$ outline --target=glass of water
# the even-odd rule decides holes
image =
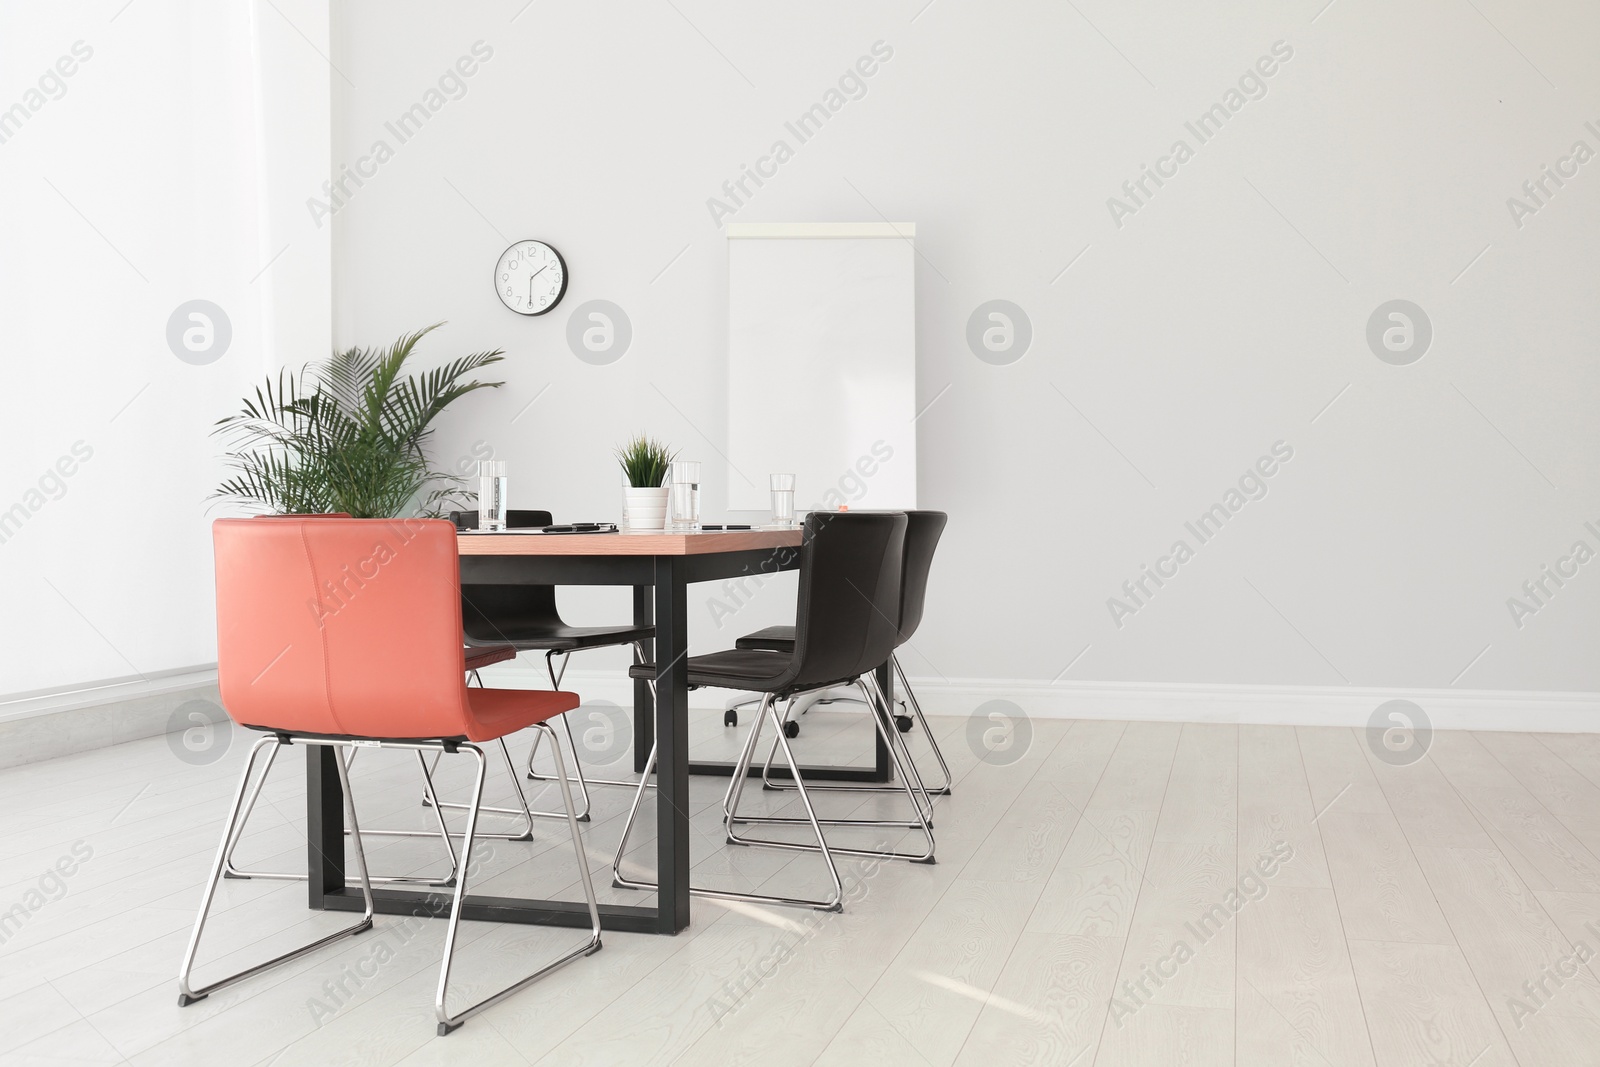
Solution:
[[[675,532],[695,532],[700,530],[700,491],[701,463],[697,461],[680,461],[672,462],[670,472],[672,528]]]
[[[771,474],[769,478],[773,525],[781,527],[791,527],[796,525],[795,498],[795,476],[791,474]]]
[[[480,461],[477,466],[479,483],[478,504],[478,530],[497,532],[505,531],[507,522],[507,490],[506,461]]]

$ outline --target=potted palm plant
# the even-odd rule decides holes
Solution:
[[[670,489],[664,485],[674,453],[665,444],[641,434],[616,450],[616,456],[627,480],[625,491],[625,524],[631,530],[650,530],[659,531],[664,529]]]
[[[234,445],[225,460],[232,473],[212,495],[271,513],[300,514],[343,512],[361,518],[437,515],[447,506],[463,502],[462,478],[433,468],[425,448],[435,420],[449,405],[467,393],[504,384],[469,379],[476,371],[503,360],[502,350],[467,355],[421,375],[402,374],[419,341],[441,323],[402,337],[386,349],[351,348],[317,364],[269,377],[238,413],[218,421],[214,432]]]

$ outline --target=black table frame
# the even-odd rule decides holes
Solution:
[[[636,773],[642,771],[653,738],[660,738],[656,779],[658,892],[655,907],[600,904],[603,928],[628,932],[675,934],[690,923],[688,774],[731,775],[733,764],[688,760],[687,678],[687,585],[796,569],[799,553],[794,547],[680,555],[463,555],[460,564],[464,584],[598,585],[632,586],[634,624],[655,626],[656,637],[645,649],[660,665],[657,703],[645,681],[634,682],[634,756]],[[332,746],[307,746],[308,904],[316,910],[360,911],[365,906],[359,889],[346,886],[343,798]],[[468,894],[463,902],[462,919],[582,927],[590,923],[584,903]],[[373,889],[377,912],[446,917],[452,905],[448,891]],[[802,767],[806,779],[882,783],[890,780],[889,752],[876,732],[874,767]],[[878,684],[892,701],[892,675],[887,663],[876,671]]]

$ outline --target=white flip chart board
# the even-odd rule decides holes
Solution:
[[[916,506],[914,224],[729,224],[728,509],[766,512],[770,506],[768,475],[779,472],[796,474],[796,506],[800,511],[836,508],[910,508]]]

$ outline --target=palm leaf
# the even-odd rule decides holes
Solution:
[[[344,511],[358,517],[398,517],[414,513],[436,514],[443,504],[462,502],[461,478],[431,470],[424,446],[435,419],[455,400],[478,389],[499,387],[503,383],[461,380],[504,357],[500,350],[461,357],[418,377],[401,373],[420,341],[442,323],[403,336],[385,350],[350,348],[296,372],[283,369],[245,398],[238,413],[218,421],[212,432],[233,444],[226,461],[231,474],[212,495],[256,508],[285,513]]]

